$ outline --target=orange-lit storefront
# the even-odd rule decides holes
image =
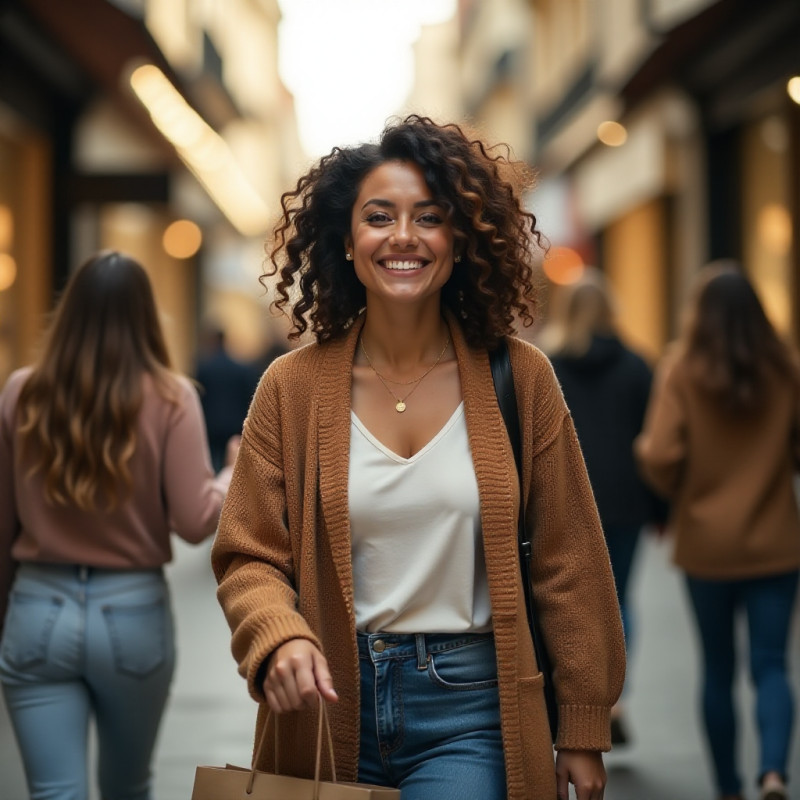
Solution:
[[[715,259],[737,259],[749,274],[777,328],[800,341],[800,94],[800,5],[794,0],[766,0],[756,5],[729,0],[693,0],[677,5],[664,1],[610,6],[608,23],[618,31],[614,38],[583,3],[534,3],[538,23],[536,45],[554,50],[555,67],[539,62],[536,143],[547,176],[567,184],[575,219],[570,245],[590,241],[591,262],[608,274],[620,302],[620,324],[629,341],[654,358],[678,331],[686,299],[698,270]],[[588,43],[583,48],[553,16],[556,10],[588,25]],[[612,142],[600,133],[605,124],[620,127],[624,136]],[[569,56],[558,57],[568,41]]]
[[[195,355],[198,308],[198,250],[169,250],[163,237],[176,218],[175,187],[187,172],[120,78],[120,64],[140,56],[169,69],[141,23],[110,3],[99,0],[79,0],[82,12],[36,0],[24,0],[0,15],[0,386],[11,370],[32,360],[54,298],[73,269],[96,250],[107,248],[124,250],[142,262],[152,278],[172,357],[180,369],[191,372]]]
[[[50,272],[50,177],[51,149],[47,138],[39,135],[21,120],[6,112],[0,116],[0,381],[4,379],[13,367],[31,358],[39,334],[41,317],[50,306],[52,278]]]

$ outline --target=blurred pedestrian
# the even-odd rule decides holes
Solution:
[[[631,649],[632,616],[628,598],[629,579],[641,530],[647,525],[662,526],[666,518],[666,506],[641,479],[634,459],[633,444],[642,427],[652,380],[652,372],[646,361],[619,339],[615,322],[615,301],[607,281],[599,270],[588,267],[579,281],[561,289],[562,296],[547,324],[554,332],[547,349],[574,421],[607,543],[622,615],[628,653]],[[621,700],[613,709],[611,721],[612,745],[626,744],[629,737]]]
[[[484,800],[566,797],[573,782],[580,800],[601,800],[606,782],[601,753],[610,746],[609,715],[624,679],[624,642],[607,552],[574,429],[549,363],[541,352],[511,335],[515,311],[530,320],[533,257],[539,238],[534,217],[523,210],[507,159],[453,126],[414,116],[386,126],[379,143],[333,149],[284,196],[284,212],[266,276],[279,274],[277,307],[290,306],[295,336],[310,328],[318,341],[278,359],[263,377],[244,427],[242,446],[212,552],[222,605],[233,630],[233,651],[253,697],[262,704],[257,727],[263,731],[267,709],[292,715],[280,724],[280,771],[313,775],[318,695],[330,703],[337,776],[401,788],[404,799],[480,797]],[[553,663],[560,715],[555,766],[542,686],[527,621],[517,548],[518,477],[494,389],[488,354],[506,339],[520,401],[527,525],[534,531],[533,587],[543,632]],[[273,767],[272,743],[259,752],[261,768]]]
[[[87,740],[90,717],[97,723],[99,792],[107,800],[152,800],[151,762],[173,672],[175,655],[170,599],[162,568],[171,558],[170,531],[195,544],[214,533],[232,467],[216,477],[212,474],[199,400],[190,381],[172,371],[148,278],[140,264],[118,252],[98,253],[73,274],[59,302],[41,354],[34,366],[13,372],[0,396],[0,621],[0,680],[22,759],[32,799],[65,800],[88,797]]]
[[[201,335],[201,347],[196,372],[196,378],[201,388],[200,395],[211,454],[213,469],[220,470],[224,467],[227,447],[230,439],[241,435],[242,428],[260,373],[253,367],[232,357],[227,350],[225,331],[217,325],[205,325]]]
[[[756,717],[761,746],[759,774],[762,800],[784,800],[787,762],[794,707],[786,672],[786,650],[800,567],[800,523],[792,478],[800,460],[800,375],[796,355],[778,337],[749,281],[737,267],[717,264],[706,271],[693,300],[683,334],[659,366],[653,395],[637,450],[644,473],[653,486],[673,501],[670,528],[676,534],[674,560],[684,571],[704,657],[702,711],[718,792],[725,799],[742,798],[733,689],[736,662],[735,619],[740,611],[747,614],[750,670],[757,696]]]

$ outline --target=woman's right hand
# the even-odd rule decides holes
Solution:
[[[227,441],[225,455],[224,466],[234,466],[238,452],[240,448],[242,439],[241,435],[232,435]]]
[[[269,658],[263,688],[269,707],[276,713],[318,708],[319,697],[328,702],[338,702],[338,696],[333,687],[333,683],[326,659],[313,643],[305,639],[293,639],[278,647]]]

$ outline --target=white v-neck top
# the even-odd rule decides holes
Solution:
[[[349,477],[349,494],[356,625],[359,632],[438,633],[481,632],[491,630],[491,613],[480,520],[480,503],[462,402],[438,434],[421,450],[409,458],[400,457],[375,438],[352,411]]]

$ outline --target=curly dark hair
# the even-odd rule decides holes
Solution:
[[[500,155],[477,139],[470,139],[457,124],[441,125],[417,114],[385,126],[378,143],[334,149],[298,181],[294,189],[281,195],[282,216],[275,229],[268,264],[259,281],[268,289],[268,279],[279,274],[273,306],[282,311],[286,305],[291,306],[292,338],[298,338],[310,327],[319,343],[342,336],[365,306],[366,293],[344,251],[344,241],[350,230],[352,209],[365,176],[386,161],[410,162],[419,166],[435,199],[444,208],[454,229],[455,245],[463,260],[442,289],[442,303],[455,313],[471,346],[493,348],[503,336],[512,332],[515,311],[526,327],[533,323],[537,301],[533,282],[535,250],[547,247],[533,214],[523,209],[519,190],[532,183],[531,171],[509,157],[508,147]]]

